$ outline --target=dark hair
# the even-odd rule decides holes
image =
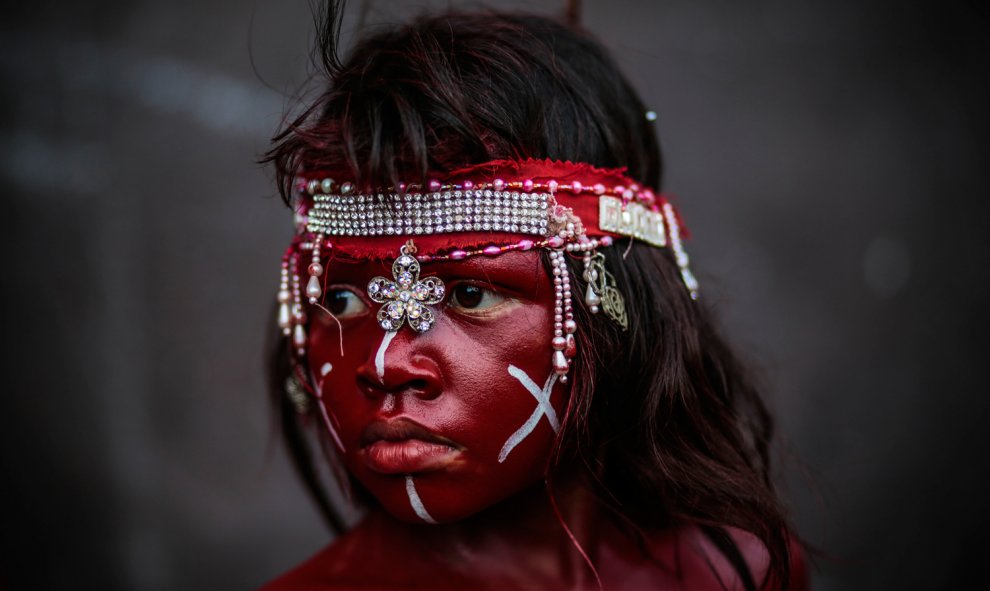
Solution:
[[[341,6],[331,1],[322,18],[321,55],[329,85],[316,101],[276,136],[265,160],[274,163],[283,198],[290,200],[293,178],[303,169],[341,171],[361,186],[397,185],[398,181],[425,182],[431,174],[501,158],[546,158],[588,163],[600,167],[626,167],[630,178],[659,189],[662,167],[659,146],[642,102],[599,43],[585,33],[545,17],[485,12],[432,15],[362,38],[343,64],[336,56]],[[747,589],[758,588],[740,552],[725,528],[734,527],[756,534],[771,556],[768,583],[787,588],[790,566],[788,522],[770,480],[768,450],[773,424],[753,383],[717,331],[710,310],[689,298],[670,250],[620,242],[602,250],[626,301],[631,327],[624,333],[606,318],[576,307],[580,327],[574,383],[554,456],[553,467],[576,466],[583,468],[597,496],[639,537],[647,530],[683,524],[698,525],[734,566]],[[296,465],[333,526],[341,527],[315,474],[305,436],[282,385],[290,369],[284,343],[273,348],[272,391]]]

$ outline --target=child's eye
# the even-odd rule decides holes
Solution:
[[[339,319],[355,317],[366,312],[368,308],[362,299],[351,290],[340,288],[332,288],[327,291],[325,302],[326,308],[335,316]]]
[[[460,283],[452,289],[449,305],[459,308],[469,310],[482,310],[494,307],[506,301],[505,297],[492,290],[467,283]]]

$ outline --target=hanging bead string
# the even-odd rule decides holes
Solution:
[[[311,245],[311,263],[307,269],[309,277],[306,289],[306,294],[310,304],[316,304],[323,293],[320,279],[325,271],[320,259],[321,247],[324,241],[323,234],[318,234]]]
[[[689,258],[683,247],[680,236],[680,230],[678,220],[672,206],[669,202],[664,201],[662,205],[663,213],[667,224],[670,237],[671,246],[684,283],[689,292],[691,299],[697,300],[699,287],[697,280],[689,268]]]
[[[569,283],[565,284],[564,279],[568,276],[564,254],[557,250],[551,250],[549,255],[551,262],[555,296],[554,313],[554,334],[551,344],[554,351],[552,355],[552,367],[557,374],[561,382],[566,383],[566,375],[569,369],[570,361],[565,352],[567,341],[564,335],[565,290],[569,292]]]
[[[292,296],[289,290],[289,273],[290,255],[293,250],[293,245],[291,245],[282,256],[280,272],[280,281],[279,290],[277,294],[278,307],[277,320],[278,325],[284,336],[290,336],[292,329],[292,320],[290,308],[290,304],[292,300]]]
[[[528,251],[535,247],[538,248],[547,247],[551,240],[546,240],[535,242],[533,240],[523,239],[516,243],[505,245],[490,245],[483,248],[468,250],[455,249],[445,254],[421,255],[417,256],[417,260],[422,263],[453,260],[462,260],[466,258],[479,255],[483,255],[493,257],[513,250]]]
[[[554,332],[551,342],[553,352],[551,360],[553,369],[562,383],[566,383],[571,361],[576,354],[576,324],[573,320],[572,298],[569,273],[566,263],[566,252],[590,252],[597,248],[601,241],[587,238],[581,219],[576,217],[570,209],[557,206],[552,211],[552,220],[558,229],[557,235],[548,239],[555,295],[554,318]]]
[[[291,268],[290,274],[293,306],[292,304],[292,343],[295,348],[296,352],[299,356],[305,355],[307,340],[305,328],[306,318],[301,296],[300,281],[298,270],[299,257],[298,253],[293,253],[290,258],[289,264]]]

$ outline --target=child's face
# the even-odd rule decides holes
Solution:
[[[563,410],[567,389],[548,380],[552,376],[550,339],[554,318],[554,286],[536,251],[422,264],[421,278],[437,276],[446,284],[444,301],[432,306],[436,323],[422,334],[404,324],[397,332],[386,333],[375,318],[382,305],[368,298],[368,282],[377,275],[392,279],[391,262],[334,260],[328,264],[324,304],[341,322],[310,306],[308,361],[316,388],[322,398],[335,444],[349,470],[395,517],[412,522],[461,520],[541,480]]]

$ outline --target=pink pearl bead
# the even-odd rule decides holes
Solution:
[[[571,186],[572,191],[575,193],[580,193],[583,189],[583,188],[582,184],[578,181],[574,181]]]
[[[612,245],[614,239],[610,236],[605,236],[600,239],[600,244],[604,246],[608,246]]]
[[[504,189],[505,185],[505,181],[502,179],[495,179],[493,182],[493,186],[495,190],[500,191]]]
[[[625,187],[621,185],[616,185],[613,190],[613,194],[618,195],[616,196],[621,196],[625,190]]]
[[[312,276],[321,276],[324,270],[322,265],[318,263],[312,263],[308,268],[308,274]]]
[[[401,181],[398,185],[399,194],[400,193],[405,193],[407,187],[406,183],[402,182]]]
[[[566,342],[565,355],[569,358],[573,358],[576,353],[576,340],[572,334],[568,334],[566,338]]]
[[[528,239],[522,239],[518,244],[518,246],[521,250],[526,251],[530,250],[533,246],[533,241]]]
[[[558,248],[563,245],[564,241],[560,236],[552,236],[548,241],[548,245],[554,248]]]
[[[649,204],[653,204],[655,201],[655,194],[651,189],[647,189],[642,196],[645,201]]]
[[[555,192],[558,188],[559,184],[556,180],[550,180],[548,183],[548,188],[551,193]]]
[[[530,192],[532,191],[534,187],[534,183],[532,179],[528,179],[523,182],[523,187],[526,192]]]
[[[490,256],[496,256],[502,252],[500,247],[494,245],[490,245],[483,249],[483,254]]]
[[[454,260],[459,260],[463,259],[467,257],[467,253],[462,250],[455,250],[450,253],[450,258]]]
[[[624,200],[629,201],[631,201],[634,197],[634,191],[631,189],[626,189],[628,190],[624,191],[622,195]]]
[[[605,194],[606,188],[602,183],[598,183],[594,185],[594,192],[599,195]]]
[[[465,190],[469,190],[473,189],[474,185],[474,183],[473,182],[469,180],[465,180],[463,183],[463,187]]]
[[[430,180],[429,183],[429,190],[432,192],[436,192],[440,190],[441,188],[441,184],[439,181],[435,180]]]

